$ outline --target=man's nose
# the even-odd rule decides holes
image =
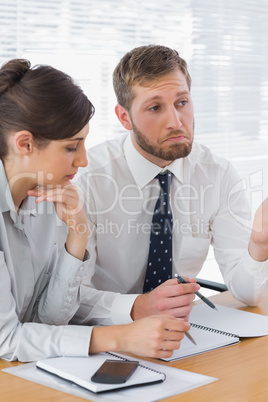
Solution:
[[[167,123],[167,127],[168,129],[177,130],[181,129],[182,125],[181,119],[181,115],[179,111],[175,108],[172,108],[168,110]]]

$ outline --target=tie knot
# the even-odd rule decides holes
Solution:
[[[160,173],[154,178],[158,178],[160,185],[163,190],[163,192],[169,194],[170,190],[171,183],[173,178],[173,173],[167,171],[164,173]]]

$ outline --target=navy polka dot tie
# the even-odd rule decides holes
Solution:
[[[144,293],[152,290],[159,285],[172,277],[172,233],[173,221],[169,198],[170,198],[170,188],[173,176],[173,174],[167,171],[163,174],[159,174],[155,177],[158,178],[160,183],[160,192],[159,197],[156,203],[152,221],[150,241],[149,256],[143,291]]]

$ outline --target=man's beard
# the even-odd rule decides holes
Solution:
[[[136,142],[139,146],[142,149],[149,154],[166,161],[171,161],[188,156],[190,154],[192,147],[194,132],[194,128],[193,126],[192,140],[186,143],[171,143],[168,148],[161,147],[161,145],[156,145],[151,143],[141,131],[139,130],[131,119],[132,127],[133,134]],[[175,130],[169,133],[169,138],[186,134],[180,130]],[[187,132],[187,138],[191,138],[191,134]]]

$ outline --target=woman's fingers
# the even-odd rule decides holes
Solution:
[[[52,202],[62,204],[62,206],[65,206],[69,214],[71,209],[73,215],[81,211],[82,206],[77,189],[74,185],[69,185],[65,187],[57,187],[52,189],[44,187],[38,187],[32,190],[28,191],[28,195],[36,197],[36,203],[40,203],[44,201]],[[75,209],[79,208],[79,210]]]

